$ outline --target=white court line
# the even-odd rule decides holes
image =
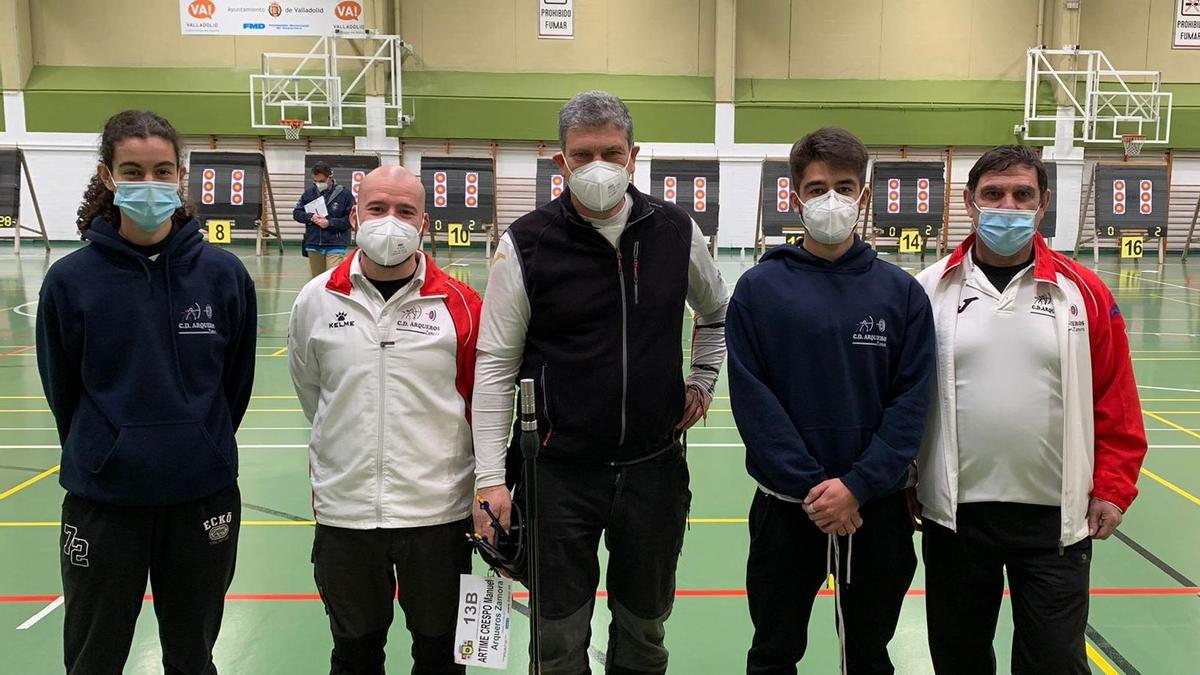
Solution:
[[[1127,331],[1127,334],[1134,335],[1170,336],[1177,336],[1195,338],[1200,336],[1200,334],[1184,333],[1149,332],[1145,332]]]
[[[311,429],[310,427],[242,427],[238,430],[238,434],[245,431],[268,431],[291,430],[298,430],[307,431]],[[57,431],[57,427],[0,427],[0,431]]]
[[[18,626],[16,630],[27,630],[36,624],[64,603],[64,596],[59,596],[54,600],[34,615]]]
[[[1157,280],[1151,280],[1147,279],[1146,281],[1166,286],[1194,292],[1198,292],[1198,289],[1186,286],[1183,286]],[[1097,269],[1097,272],[1114,276],[1119,277],[1122,276],[1118,273],[1105,270]]]
[[[688,443],[687,446],[689,449],[694,448],[740,448],[745,447],[744,444],[738,443],[710,444],[702,444]]]
[[[1200,393],[1200,389],[1180,388],[1164,387],[1145,385],[1136,385],[1140,389],[1144,389],[1179,392],[1196,393]]]
[[[1200,448],[1200,444],[1190,444],[1188,445],[1149,445],[1148,447],[1151,449],[1195,449]]]
[[[1167,297],[1161,294],[1157,296],[1159,299],[1177,303],[1195,307],[1200,307],[1200,304],[1190,302],[1174,298]]]
[[[308,444],[242,444],[238,443],[238,449],[295,449],[308,448]],[[42,445],[0,445],[0,450],[19,449],[60,449],[60,445],[56,444],[44,444]]]
[[[260,314],[256,315],[261,318],[261,317],[265,317],[287,315],[291,315],[291,310],[283,312],[265,313]]]

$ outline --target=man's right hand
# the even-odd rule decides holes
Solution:
[[[511,524],[511,496],[506,485],[499,485],[480,489],[477,495],[483,500],[487,502],[491,511],[500,522],[502,527],[507,531]],[[472,509],[475,532],[479,534],[485,539],[494,543],[494,530],[491,518],[482,509],[479,500],[476,500]]]

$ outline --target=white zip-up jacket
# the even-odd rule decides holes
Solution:
[[[313,279],[301,290],[291,313],[288,344],[290,373],[302,407],[313,426],[309,445],[314,514],[320,524],[351,529],[406,528],[443,524],[466,518],[470,513],[474,464],[470,418],[476,346],[481,299],[473,289],[451,278],[422,254],[414,280],[386,301],[363,274],[357,250],[339,266]]]
[[[1064,423],[1060,545],[1069,546],[1089,536],[1087,512],[1091,496],[1126,510],[1137,495],[1136,483],[1147,445],[1124,321],[1110,291],[1092,271],[1049,249],[1040,235],[1035,235],[1034,278],[1052,299],[1061,366]],[[976,239],[973,234],[951,255],[916,275],[928,294],[934,312],[937,341],[937,372],[930,402],[924,442],[918,456],[918,496],[923,508],[923,517],[955,531],[959,492],[959,456],[955,390],[955,330],[961,290],[964,284],[963,263]]]

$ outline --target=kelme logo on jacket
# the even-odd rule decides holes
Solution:
[[[336,328],[353,327],[355,324],[354,320],[347,320],[347,313],[339,311],[335,313],[335,320],[327,325],[332,329]]]

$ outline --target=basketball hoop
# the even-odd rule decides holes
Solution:
[[[285,138],[289,140],[299,140],[302,129],[305,124],[305,120],[299,119],[281,119],[280,123],[284,126]]]
[[[1142,147],[1146,140],[1146,136],[1141,134],[1126,134],[1121,136],[1121,140],[1124,146],[1125,157],[1134,157],[1139,155]]]

